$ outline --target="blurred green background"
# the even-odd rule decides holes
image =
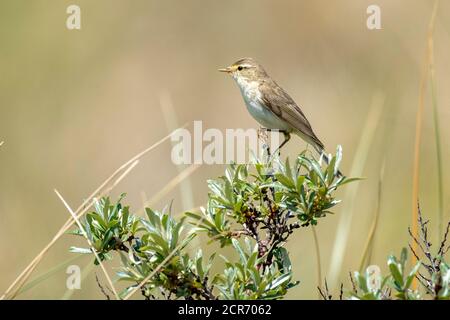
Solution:
[[[363,249],[374,215],[380,169],[385,162],[380,209],[380,221],[376,235],[372,261],[385,269],[386,256],[408,244],[407,226],[411,225],[411,202],[415,119],[419,98],[419,88],[427,42],[427,29],[432,10],[432,0],[331,1],[327,0],[178,1],[60,0],[1,0],[0,8],[0,140],[5,142],[0,149],[0,293],[4,291],[29,262],[49,241],[69,216],[52,189],[58,189],[74,209],[121,164],[183,123],[201,119],[205,128],[258,128],[257,124],[246,111],[238,90],[233,81],[215,70],[248,55],[257,59],[302,107],[320,138],[331,153],[339,143],[344,149],[343,172],[350,172],[372,107],[379,108],[380,118],[373,124],[374,136],[369,142],[367,160],[360,164],[365,181],[357,183],[354,206],[344,190],[339,193],[344,202],[336,208],[336,214],[320,221],[318,229],[324,275],[328,275],[338,225],[343,217],[351,215],[350,230],[339,278],[348,287],[347,272],[358,269]],[[434,40],[437,97],[441,127],[445,216],[449,218],[448,184],[450,177],[449,160],[450,107],[450,1],[441,1],[437,15]],[[144,158],[112,193],[114,197],[123,192],[128,194],[126,201],[135,209],[141,208],[143,199],[152,197],[181,171],[170,160],[171,144],[166,143]],[[436,150],[430,94],[427,90],[421,150],[420,199],[425,216],[432,219],[432,229],[436,235],[438,212]],[[287,295],[292,299],[317,298],[316,261],[311,229],[301,229],[287,245],[292,257],[296,277],[301,283]],[[174,213],[204,205],[207,194],[206,179],[221,175],[225,167],[204,165],[154,206],[158,210],[174,199]],[[66,295],[66,272],[62,270],[18,297],[29,299],[58,299]],[[67,234],[49,252],[31,278],[35,277],[71,257],[67,247],[84,242]],[[97,286],[93,271],[72,294],[72,298],[104,298]],[[366,9],[371,3],[381,6],[382,30],[369,31],[366,25]],[[66,7],[74,3],[81,7],[82,30],[66,29]],[[285,150],[293,157],[305,147],[305,143],[295,137]],[[83,268],[93,260],[85,257],[75,262]],[[204,243],[207,252],[217,249]],[[196,190],[187,196],[183,190]]]

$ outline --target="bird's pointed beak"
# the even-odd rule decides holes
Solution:
[[[228,67],[224,68],[218,69],[219,72],[231,73],[232,72],[232,68],[231,67]]]

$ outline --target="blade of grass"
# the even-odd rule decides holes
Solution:
[[[438,218],[439,242],[443,242],[444,224],[444,199],[443,170],[441,143],[440,128],[438,106],[437,96],[435,75],[434,52],[434,37],[431,37],[429,47],[430,45],[430,76],[431,84],[430,82],[432,100],[433,112],[434,131],[435,135],[436,151],[437,171],[438,193]]]
[[[378,183],[378,187],[377,200],[374,218],[368,236],[361,260],[359,268],[359,272],[362,273],[365,266],[371,265],[370,264],[373,250],[375,234],[378,226],[380,211],[381,204],[382,188],[384,174],[385,164],[384,159],[381,167],[379,179]]]
[[[332,253],[330,266],[328,271],[329,279],[329,284],[331,288],[336,287],[340,275],[348,241],[356,197],[358,190],[358,183],[349,185],[344,196],[343,206],[337,228]],[[365,166],[380,119],[384,105],[385,95],[378,91],[373,97],[369,113],[364,124],[363,129],[352,164],[349,177],[361,177]]]
[[[92,242],[89,238],[83,226],[76,215],[68,204],[59,192],[55,189],[54,191],[62,202],[73,218],[76,222],[76,223],[82,234],[85,238],[94,255],[100,266],[108,282],[108,283],[112,290],[117,300],[120,300],[120,298],[107,271],[94,246]]]
[[[171,96],[168,91],[163,91],[160,95],[160,105],[163,115],[168,132],[179,126],[178,123],[177,112],[173,105]],[[193,191],[192,185],[190,179],[186,179],[179,184],[181,198],[182,208],[185,209],[193,207],[194,200]],[[181,173],[186,166],[178,165],[180,166],[176,166],[179,173]],[[173,147],[177,142],[172,142]]]
[[[317,272],[317,285],[320,289],[321,286],[322,280],[322,274],[321,259],[319,242],[315,226],[313,224],[312,226],[312,230],[314,241],[316,254]],[[320,301],[321,298],[321,295],[319,291],[318,293],[318,297]]]
[[[90,273],[94,270],[95,266],[93,263],[86,264],[88,265],[84,267],[81,273],[81,283],[85,282],[84,281]],[[67,289],[64,294],[61,298],[61,300],[69,300],[75,292],[77,290],[67,288]]]
[[[435,18],[436,18],[439,0],[435,0],[433,9],[428,28],[427,42],[428,43],[424,60],[422,75],[420,83],[418,108],[416,115],[415,140],[414,149],[413,177],[412,198],[412,225],[411,229],[413,237],[418,237],[418,206],[417,206],[419,199],[419,180],[420,158],[421,134],[422,130],[423,116],[425,104],[426,85],[429,74],[432,49]],[[415,255],[411,255],[411,265],[415,265],[417,262]],[[417,289],[417,280],[414,278],[412,285],[412,289]],[[417,252],[417,243],[412,242],[412,250]]]
[[[176,187],[185,179],[195,172],[199,167],[200,169],[200,165],[196,164],[191,164],[185,169],[172,179],[159,191],[148,200],[145,202],[143,206],[138,212],[143,212],[145,209],[145,207],[150,207],[155,204],[166,195]]]
[[[182,209],[185,210],[194,206],[194,200],[192,184],[189,177],[198,167],[189,167],[185,165],[177,165],[176,168],[178,172],[178,176],[173,179],[163,188],[166,190],[161,190],[158,194],[154,195],[152,199],[144,201],[144,206],[154,204],[178,185],[179,185],[179,190],[181,197],[181,201]],[[160,102],[160,106],[167,130],[169,131],[178,126],[178,121],[177,112],[173,104],[172,98],[168,90],[163,90],[160,94],[159,98]],[[199,238],[197,237],[192,240],[192,248],[196,248],[200,245]],[[173,147],[177,142],[172,142]]]
[[[10,295],[14,295],[24,284],[42,259],[48,251],[56,242],[75,222],[71,217],[60,229],[53,238],[18,276],[7,289],[0,298],[0,300],[7,299]],[[118,179],[114,180],[119,173],[120,175],[123,171],[128,172],[130,171],[126,170],[142,157],[169,139],[175,132],[175,129],[173,132],[146,149],[142,151],[123,164],[98,187],[80,206],[75,212],[79,218],[86,212],[92,204],[91,200],[100,193],[100,197],[106,194],[102,191],[112,181],[120,180],[125,176],[121,175]],[[117,185],[113,182],[113,186]],[[183,128],[187,126],[186,123]]]
[[[76,255],[59,264],[51,268],[47,271],[33,279],[25,285],[19,290],[18,294],[22,294],[33,288],[49,278],[55,274],[66,268],[67,266],[84,257],[83,255]]]
[[[31,274],[43,257],[53,245],[76,221],[69,219],[52,240],[19,276],[13,283],[8,290],[17,284],[17,289],[11,292],[11,296],[13,299],[17,295],[19,290],[25,283],[27,279]],[[138,160],[136,160],[113,182],[112,186],[107,189],[107,191],[100,193],[100,197],[108,193],[138,164]],[[77,210],[78,215],[77,217],[80,218],[88,211],[92,204],[92,203],[84,207],[82,211],[79,214],[78,211],[82,209],[81,205]],[[5,299],[7,296],[6,292],[0,299],[1,300]],[[19,280],[19,279],[20,277],[23,277]]]

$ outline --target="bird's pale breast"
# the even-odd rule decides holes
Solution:
[[[244,100],[247,108],[250,114],[264,127],[269,129],[273,129],[291,131],[291,127],[284,121],[283,121],[278,117],[266,106],[261,103],[261,94],[258,88],[258,82],[242,83],[238,83]]]

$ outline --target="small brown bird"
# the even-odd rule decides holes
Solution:
[[[269,76],[261,65],[251,58],[243,58],[234,63],[230,66],[219,71],[227,73],[231,75],[238,85],[248,110],[253,117],[266,129],[283,132],[285,139],[279,147],[280,150],[289,140],[291,133],[295,133],[314,148],[321,155],[323,155],[323,159],[328,163],[328,157],[325,153],[323,144],[314,132],[308,120],[302,111],[291,97]]]

